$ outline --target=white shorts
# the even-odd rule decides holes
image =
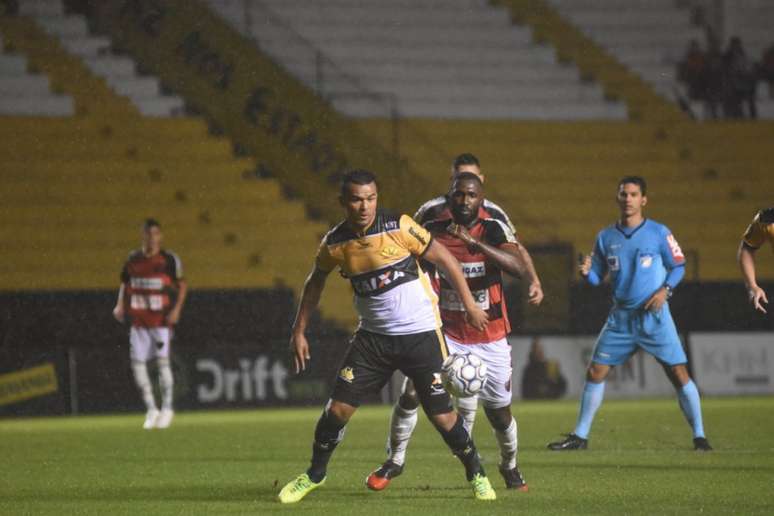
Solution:
[[[462,344],[446,336],[446,340],[450,353],[470,353],[480,358],[487,368],[487,380],[482,390],[478,393],[478,397],[483,403],[484,407],[491,409],[496,409],[511,405],[512,400],[511,383],[512,370],[511,361],[511,347],[505,338],[490,343],[476,344]]]
[[[172,329],[165,327],[148,328],[132,326],[130,332],[130,357],[133,362],[146,362],[154,358],[168,358],[170,351],[170,342],[172,334]]]

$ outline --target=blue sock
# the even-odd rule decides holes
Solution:
[[[580,411],[574,432],[580,438],[587,439],[597,409],[601,406],[604,396],[605,382],[597,383],[586,381],[581,398],[581,402]]]
[[[680,407],[692,429],[694,438],[701,437],[705,437],[702,420],[700,396],[697,388],[693,380],[688,380],[690,381],[678,390],[678,399]]]

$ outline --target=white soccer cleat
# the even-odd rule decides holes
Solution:
[[[168,428],[171,424],[174,416],[174,411],[171,409],[162,409],[159,414],[155,422],[155,427],[159,429],[164,429]]]
[[[143,424],[143,429],[149,430],[155,428],[159,418],[160,412],[156,409],[151,409],[146,412],[146,416],[145,420]]]

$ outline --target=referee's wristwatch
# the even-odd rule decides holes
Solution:
[[[671,298],[673,294],[673,290],[671,286],[665,283],[664,288],[666,291],[666,298],[669,299]]]

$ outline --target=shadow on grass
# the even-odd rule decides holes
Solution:
[[[85,502],[174,502],[231,503],[266,502],[277,503],[277,495],[282,486],[278,484],[262,486],[245,482],[226,485],[217,485],[202,483],[191,483],[179,484],[167,482],[152,486],[81,487],[21,489],[3,495],[3,502],[8,503],[39,502],[48,503]],[[471,497],[470,489],[463,485],[457,488],[449,487],[431,487],[430,485],[410,488],[393,488],[392,490],[398,497],[409,496],[413,499],[446,500],[454,498],[467,499]],[[320,501],[335,501],[349,500],[353,503],[367,502],[369,497],[379,496],[363,488],[325,488],[311,495]]]

